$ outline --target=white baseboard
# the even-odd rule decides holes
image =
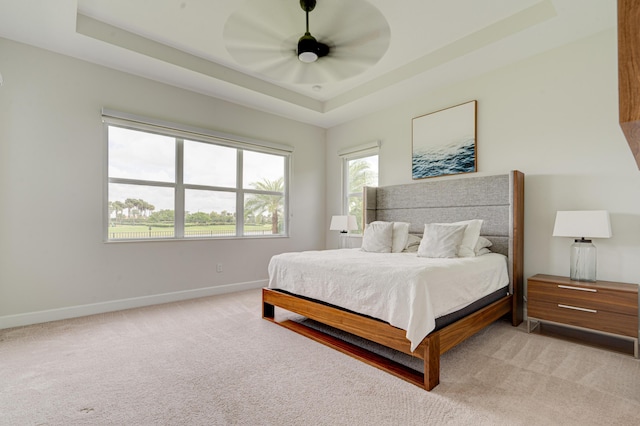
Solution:
[[[223,294],[264,287],[268,285],[268,280],[260,280],[205,288],[168,293],[90,304],[12,315],[0,316],[0,329],[4,329],[84,316],[165,303]]]

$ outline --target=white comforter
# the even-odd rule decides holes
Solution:
[[[269,263],[269,287],[280,289],[322,301],[385,321],[394,326],[405,330],[413,351],[429,332],[435,328],[435,319],[460,309],[485,296],[507,285],[509,281],[505,256],[493,253],[471,258],[437,259],[417,257],[416,253],[371,253],[355,249],[332,250],[286,253],[274,256]]]

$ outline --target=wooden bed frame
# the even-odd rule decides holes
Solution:
[[[431,390],[439,384],[440,366],[440,355],[444,353],[502,317],[508,316],[513,326],[519,325],[523,319],[523,247],[524,225],[524,174],[513,170],[509,175],[509,222],[510,230],[508,263],[511,278],[510,293],[497,301],[445,327],[435,331],[426,336],[413,353],[410,349],[410,342],[405,338],[406,331],[392,326],[385,322],[299,297],[273,289],[264,288],[262,292],[263,306],[262,317],[266,319],[326,345],[414,384],[427,390]],[[423,360],[424,364],[424,374],[355,345],[311,328],[292,320],[276,321],[274,307],[278,307]]]

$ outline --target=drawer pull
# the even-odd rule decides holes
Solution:
[[[590,309],[577,307],[572,306],[568,305],[558,304],[557,306],[560,308],[562,308],[580,311],[592,313],[597,313],[597,310]]]
[[[597,292],[597,289],[593,289],[578,287],[562,285],[558,285],[559,288],[575,290],[598,293]]]

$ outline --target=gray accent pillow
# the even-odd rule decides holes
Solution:
[[[436,258],[456,258],[460,244],[461,244],[467,225],[431,224],[426,224],[423,237],[417,252],[417,257]]]
[[[374,221],[367,225],[363,235],[362,246],[362,250],[367,252],[384,253],[391,253],[392,249],[393,229],[393,222],[388,222]]]
[[[402,251],[405,252],[410,252],[415,253],[417,252],[422,239],[422,238],[418,236],[413,234],[409,234],[407,244],[405,250]]]

